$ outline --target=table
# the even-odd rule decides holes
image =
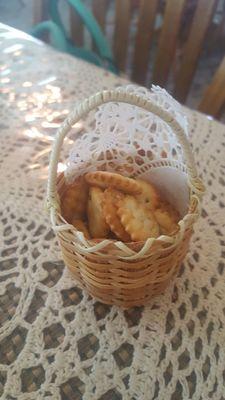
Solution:
[[[187,110],[190,127],[190,137],[199,170],[207,189],[203,202],[202,214],[196,226],[190,250],[178,276],[164,294],[156,298],[146,307],[134,308],[126,311],[99,303],[90,297],[78,287],[64,267],[57,244],[44,208],[49,151],[57,128],[75,102],[101,89],[119,86],[126,81],[75,58],[58,53],[21,32],[2,25],[0,31],[1,53],[1,106],[0,188],[1,249],[0,272],[0,394],[2,399],[82,399],[86,400],[189,399],[225,399],[225,218],[225,126],[194,111]]]

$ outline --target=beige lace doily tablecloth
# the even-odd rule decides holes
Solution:
[[[0,111],[1,115],[0,178],[0,228],[1,232],[0,287],[0,395],[2,399],[66,399],[102,400],[205,399],[225,400],[225,177],[225,127],[195,112],[188,111],[191,139],[198,167],[207,189],[203,202],[202,216],[196,226],[190,251],[175,281],[162,296],[157,297],[149,306],[123,311],[117,308],[104,305],[91,298],[76,285],[62,263],[56,240],[51,230],[49,220],[43,208],[45,194],[49,152],[58,126],[75,102],[101,89],[114,87],[126,82],[121,79],[76,59],[55,52],[19,32],[1,26],[0,34],[1,48],[1,88]]]

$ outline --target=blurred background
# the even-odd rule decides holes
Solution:
[[[83,0],[83,4],[91,11],[103,33],[112,51],[114,60],[119,73],[124,75],[136,82],[148,87],[153,83],[166,87],[177,99],[192,108],[198,108],[202,111],[224,120],[225,81],[225,66],[223,61],[225,46],[225,0],[111,0]],[[27,32],[35,25],[50,18],[48,10],[48,0],[0,0],[0,16],[1,22]],[[96,46],[84,22],[77,12],[70,6],[66,0],[58,0],[57,5],[67,34],[74,45],[96,52]],[[40,38],[51,43],[48,35],[44,34]],[[212,82],[217,85],[210,87]],[[207,92],[209,86],[211,91]]]

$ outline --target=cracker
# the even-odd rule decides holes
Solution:
[[[78,178],[71,184],[66,184],[61,200],[61,209],[62,215],[67,222],[71,223],[73,218],[81,219],[85,216],[88,197],[88,186],[83,176]]]
[[[160,230],[162,234],[166,234],[170,235],[176,232],[179,228],[177,222],[178,224],[179,219],[179,215],[175,209],[168,203],[163,202],[165,203],[161,203],[160,207],[158,209],[154,210],[154,215],[160,227]]]
[[[139,202],[143,203],[150,208],[153,209],[157,208],[158,204],[159,206],[160,197],[158,192],[156,188],[150,183],[146,181],[139,179],[136,180],[136,181],[141,189],[141,193],[138,195],[136,197]]]
[[[122,199],[125,195],[114,189],[110,188],[105,190],[104,194],[103,203],[103,211],[105,219],[111,230],[118,238],[124,242],[128,242],[132,240],[131,239],[129,235],[126,231],[121,223],[119,216],[117,215],[118,207],[118,201]]]
[[[119,201],[118,210],[118,214],[120,218],[122,224],[131,237],[132,241],[144,241],[149,238],[152,237],[156,238],[159,234],[159,227],[157,222],[152,211],[143,204],[138,202],[136,198],[132,196],[127,195]]]
[[[85,238],[88,239],[90,239],[90,235],[87,227],[84,221],[83,221],[79,219],[74,218],[72,221],[72,225],[79,231],[83,233]]]
[[[88,199],[88,203],[87,210],[89,230],[92,238],[106,238],[109,232],[109,227],[104,217],[103,212],[102,206],[103,202],[103,190],[98,187],[92,186],[94,187],[90,187]]]
[[[135,180],[116,173],[113,173],[105,171],[96,171],[94,172],[90,172],[85,175],[85,179],[90,185],[94,185],[99,187],[105,189],[110,187],[121,191],[127,194],[137,194],[141,193],[141,189],[138,184]]]
[[[178,223],[180,219],[180,215],[176,209],[168,202],[165,201],[161,203],[162,207],[168,211],[175,222]]]

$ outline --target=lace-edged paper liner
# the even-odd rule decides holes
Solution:
[[[67,180],[71,181],[89,171],[98,170],[104,170],[117,172],[125,176],[141,177],[154,183],[166,199],[173,203],[182,215],[186,214],[189,200],[189,192],[186,171],[182,149],[172,130],[163,120],[151,113],[132,105],[124,103],[111,102],[102,105],[95,112],[95,125],[92,131],[86,132],[76,139],[71,151],[65,174]],[[117,88],[118,90],[136,94],[153,101],[172,114],[188,134],[188,128],[187,119],[180,104],[162,88],[153,85],[150,91],[145,88],[134,85]]]

